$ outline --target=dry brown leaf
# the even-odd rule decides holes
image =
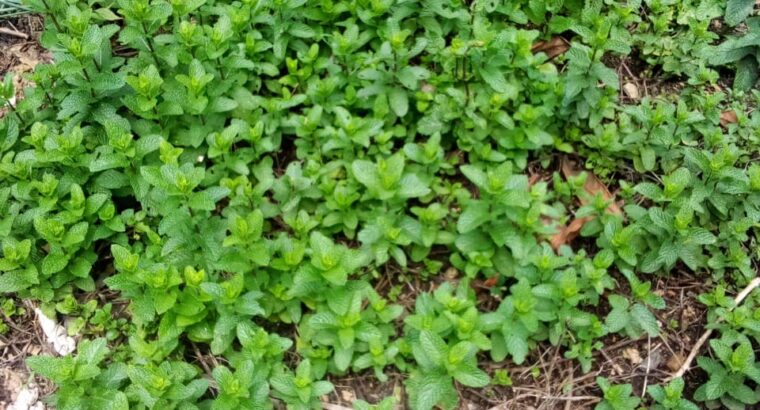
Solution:
[[[541,175],[539,174],[534,174],[530,176],[528,181],[528,185],[531,186],[535,185],[540,179],[541,181]]]
[[[736,123],[738,122],[738,118],[736,112],[733,110],[727,110],[729,111],[725,111],[720,114],[720,124],[725,127],[730,124]]]
[[[16,44],[9,49],[17,58],[19,63],[13,67],[12,71],[17,72],[15,73],[32,71],[41,61],[40,51],[33,47],[29,47],[25,44]]]
[[[549,59],[554,59],[553,58],[566,52],[570,47],[569,43],[565,39],[560,36],[557,36],[548,41],[540,41],[534,44],[531,49],[534,54],[536,53],[543,52],[546,54]]]
[[[568,225],[563,227],[555,234],[550,239],[550,244],[555,251],[559,249],[561,246],[569,243],[577,237],[583,227],[592,218],[586,217],[581,218],[577,218],[571,221]]]
[[[623,213],[620,207],[615,201],[615,197],[603,183],[592,173],[588,172],[587,178],[584,185],[584,190],[592,196],[602,194],[605,199],[609,204],[606,211],[611,214],[622,215]],[[575,218],[566,226],[561,227],[557,233],[550,238],[550,243],[555,252],[563,245],[567,244],[577,237],[583,226],[593,218],[589,217]],[[574,163],[564,157],[561,161],[561,172],[565,178],[574,177],[579,175],[582,172],[576,168]],[[586,199],[580,198],[581,203],[585,205],[589,203]]]
[[[682,365],[684,361],[684,359],[683,355],[679,353],[675,353],[674,355],[670,357],[666,363],[666,365],[670,370],[674,372],[679,370]]]
[[[600,193],[609,204],[606,211],[611,214],[618,215],[622,215],[623,213],[621,209],[615,201],[615,197],[609,190],[605,184],[591,172],[587,172],[587,177],[583,189],[593,197]],[[576,168],[574,163],[566,158],[561,161],[561,170],[563,175],[566,179],[570,177],[575,177],[581,174],[582,171]],[[581,198],[580,200],[583,205],[589,204],[587,200]]]
[[[642,359],[638,350],[634,348],[627,348],[623,350],[623,357],[628,360],[631,364],[636,365],[642,363],[643,359]]]
[[[487,279],[483,281],[483,286],[490,288],[494,287],[498,282],[498,276],[494,276],[494,277],[487,278]]]

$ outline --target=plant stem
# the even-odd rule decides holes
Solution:
[[[23,119],[10,101],[8,101],[7,104],[11,112],[13,112],[20,122],[20,124],[21,124],[25,123]]]
[[[218,65],[218,68],[221,80],[225,80],[225,75],[222,67],[221,60],[220,56],[216,58],[216,61]]]
[[[51,20],[56,28],[57,32],[62,32],[61,28],[57,20],[53,11],[49,5],[46,0],[42,0],[42,2],[45,7],[47,14],[50,16]]]

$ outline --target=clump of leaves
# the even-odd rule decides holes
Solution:
[[[637,408],[641,402],[641,399],[631,394],[633,390],[631,384],[625,384],[613,385],[605,377],[597,377],[596,381],[603,394],[603,400],[595,406],[595,410],[633,410]]]
[[[432,331],[426,330],[419,333],[419,339],[412,346],[415,359],[420,366],[418,370],[410,376],[407,386],[412,406],[417,409],[431,409],[438,404],[446,408],[453,408],[458,401],[457,392],[453,384],[454,379],[465,386],[474,387],[483,387],[489,384],[490,380],[489,376],[477,367],[475,356],[478,350],[476,346],[470,342],[463,341],[449,347],[444,339]]]
[[[685,383],[682,378],[677,378],[670,381],[666,386],[656,385],[652,385],[647,388],[647,393],[651,396],[655,403],[652,408],[655,410],[697,410],[699,407],[682,396]]]
[[[512,383],[507,372],[484,373],[478,360],[491,360],[503,368],[529,361],[537,345],[551,343],[590,372],[601,338],[615,332],[630,338],[661,331],[652,311],[666,308],[651,279],[681,269],[708,274],[730,287],[753,276],[754,240],[760,219],[760,168],[751,163],[757,150],[760,116],[731,94],[697,88],[716,79],[706,65],[736,60],[741,69],[737,86],[752,83],[755,19],[747,18],[748,34],[717,46],[717,59],[700,51],[715,39],[708,22],[726,9],[729,22],[746,18],[747,2],[644,2],[598,2],[481,2],[379,1],[351,3],[297,0],[190,1],[138,0],[99,1],[31,0],[28,7],[46,16],[41,42],[56,58],[32,72],[23,100],[9,75],[0,87],[0,291],[70,317],[69,331],[85,338],[76,357],[30,359],[30,367],[59,384],[54,401],[59,408],[85,407],[266,408],[274,397],[292,408],[315,408],[334,387],[324,379],[370,370],[382,382],[391,371],[403,376],[412,408],[457,407],[459,386],[473,388]],[[677,99],[653,97],[624,107],[618,104],[619,75],[608,62],[633,53],[666,72],[689,75],[688,86]],[[722,346],[713,347],[720,361],[705,364],[711,376],[703,398],[726,405],[750,401],[744,390],[720,392],[721,383],[754,381],[751,368],[733,363]],[[719,310],[720,330],[754,334],[756,317],[751,308]],[[627,386],[612,386],[600,378],[606,408],[628,409],[639,405]],[[588,172],[565,172],[559,153],[583,158]],[[561,54],[540,52],[540,44],[568,40],[569,48]],[[559,243],[549,243],[572,220],[580,227]],[[744,341],[726,340],[734,356],[746,354]],[[676,384],[662,393],[678,406]],[[212,371],[204,368],[208,354],[221,364]],[[715,291],[715,306],[728,307]],[[609,307],[606,319],[596,312]]]
[[[92,408],[97,405],[109,406],[113,408],[128,408],[127,394],[119,390],[121,383],[126,377],[126,366],[122,363],[111,365],[107,370],[103,366],[103,362],[109,352],[105,340],[101,338],[90,341],[86,340],[79,344],[77,353],[75,357],[69,356],[65,357],[37,356],[28,358],[27,363],[30,369],[56,383],[58,389],[53,398],[53,402],[57,408],[65,409],[86,408]]]
[[[751,17],[746,20],[747,32],[741,36],[733,36],[729,37],[719,45],[708,50],[711,56],[709,61],[714,65],[722,65],[733,64],[736,68],[736,73],[734,79],[733,85],[736,90],[747,91],[756,84],[758,77],[757,73],[759,65],[760,51],[760,18],[756,17]],[[740,19],[742,14],[746,17],[752,9],[753,5],[750,5],[748,10],[743,9],[738,11],[733,15],[735,19]],[[734,3],[739,3],[750,4],[747,2],[729,1],[729,4]],[[727,22],[729,16],[727,13]]]
[[[7,18],[18,15],[28,13],[29,9],[21,2],[17,0],[2,0],[0,3],[0,18]]]
[[[271,382],[275,397],[279,398],[285,402],[289,408],[298,409],[309,409],[319,405],[320,401],[320,397],[329,393],[333,390],[334,386],[329,381],[324,381],[314,380],[311,363],[308,358],[300,363],[296,369],[294,374],[286,370],[281,370],[272,377]]]
[[[756,363],[751,343],[745,335],[727,332],[719,339],[710,340],[710,345],[717,358],[715,359],[703,356],[698,358],[698,364],[708,375],[709,379],[704,385],[700,386],[694,394],[695,400],[720,403],[729,408],[743,408],[747,405],[754,405],[759,401],[754,389],[747,385],[747,382],[760,383],[760,364]]]

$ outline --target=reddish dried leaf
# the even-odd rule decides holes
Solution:
[[[670,357],[666,363],[667,367],[672,371],[675,372],[679,370],[682,365],[684,361],[684,357],[683,355],[679,353],[675,353],[674,355]]]
[[[738,122],[738,118],[736,112],[732,110],[728,110],[721,113],[720,118],[720,124],[725,127],[730,124],[736,123]]]
[[[557,36],[548,41],[539,41],[533,45],[531,50],[535,53],[544,52],[550,60],[554,58],[566,52],[570,47],[569,43],[565,39],[560,36]]]
[[[484,280],[483,285],[484,286],[490,288],[494,287],[498,282],[498,277],[494,276],[495,277],[491,277]]]
[[[563,227],[555,234],[550,239],[550,244],[556,252],[562,245],[566,245],[576,238],[585,224],[592,219],[589,217],[584,217],[582,218],[577,218],[571,221],[568,225]]]
[[[540,179],[541,181],[541,175],[538,174],[534,174],[530,176],[528,181],[528,185],[531,186],[535,185]]]
[[[592,196],[601,194],[609,204],[606,211],[611,214],[622,215],[623,213],[619,205],[615,201],[615,197],[609,190],[593,173],[587,172],[587,178],[584,185],[584,190]],[[589,217],[575,218],[566,226],[561,227],[557,233],[550,238],[550,244],[555,251],[559,249],[562,245],[568,244],[577,237],[584,225],[594,218]],[[575,177],[581,174],[582,171],[576,168],[574,163],[566,158],[563,158],[560,165],[562,174],[566,178]],[[580,202],[584,205],[588,204],[588,199],[580,198]]]
[[[609,204],[606,211],[611,214],[618,215],[622,215],[623,213],[621,209],[615,201],[615,197],[603,183],[592,172],[587,172],[587,177],[583,189],[593,197],[594,197],[600,193]],[[565,157],[561,162],[561,170],[565,178],[574,177],[578,176],[582,171],[574,167],[576,165]],[[581,203],[584,205],[588,204],[588,201],[580,198]]]

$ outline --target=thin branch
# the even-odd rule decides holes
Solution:
[[[652,356],[651,347],[651,337],[648,336],[647,341],[647,358],[646,371],[642,390],[641,397],[643,399],[646,393],[651,365],[651,354]]]
[[[580,401],[587,402],[590,404],[601,401],[601,397],[591,396],[557,396],[545,395],[537,393],[524,393],[526,394],[521,394],[506,402],[490,408],[489,410],[507,410],[513,408],[508,405],[509,402],[513,402],[522,399],[530,397],[549,401],[568,402],[576,402]]]
[[[19,31],[8,28],[0,27],[0,34],[2,34],[16,37],[21,38],[25,40],[26,40],[30,37],[25,33],[19,32]]]
[[[691,364],[699,352],[703,344],[708,340],[714,329],[708,329],[703,333],[694,346],[684,362],[677,372],[667,379],[666,381],[681,377],[689,370]],[[737,306],[756,288],[760,285],[760,277],[756,277],[734,298],[735,306]],[[715,322],[720,322],[722,318],[718,318]]]

